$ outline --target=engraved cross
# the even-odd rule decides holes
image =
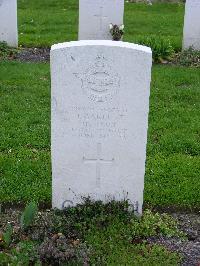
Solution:
[[[107,18],[108,17],[103,15],[103,9],[105,9],[101,6],[100,5],[100,10],[99,14],[93,15],[96,17],[100,19],[100,31],[104,30],[103,29],[103,19]]]
[[[98,157],[89,159],[85,157],[83,157],[83,161],[86,163],[96,163],[96,181],[97,187],[100,187],[101,175],[101,170],[100,172],[101,164],[103,163],[107,164],[112,163],[114,162],[114,158],[110,159],[112,160],[107,160],[102,158],[102,147],[101,143],[97,143],[97,156]]]

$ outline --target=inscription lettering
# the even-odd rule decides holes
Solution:
[[[71,127],[71,135],[75,137],[86,138],[91,138],[106,139],[110,137],[116,137],[122,139],[120,140],[126,139],[128,132],[127,128],[123,125],[126,125],[125,121],[127,120],[128,110],[124,107],[102,108],[85,107],[77,106],[71,106],[65,116],[70,116],[71,114],[72,121],[70,125]],[[64,120],[68,120],[66,119],[63,117]]]

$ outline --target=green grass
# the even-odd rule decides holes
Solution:
[[[44,46],[50,46],[55,43],[74,40],[77,40],[78,24],[78,0],[61,0],[57,1],[53,0],[36,0],[32,1],[24,0],[19,0],[18,3],[19,39],[20,44],[24,46],[33,46],[37,47]],[[170,40],[175,48],[176,49],[181,49],[183,23],[184,9],[184,4],[154,4],[151,6],[144,4],[137,4],[125,3],[125,17],[124,21],[125,25],[125,34],[124,41],[136,42],[145,36],[157,36],[157,37],[161,36]]]
[[[200,206],[200,182],[199,178],[200,168],[200,103],[199,101],[200,97],[200,69],[178,67],[158,66],[154,66],[152,78],[149,127],[148,156],[146,171],[145,201],[159,205]]]
[[[151,6],[144,4],[130,4],[125,3],[125,21],[124,19],[125,26],[125,36],[124,41],[135,42],[141,38],[153,36],[157,36],[157,37],[161,36],[170,40],[173,45],[175,49],[180,49],[182,45],[181,46],[182,40],[183,23],[184,13],[184,4],[156,3]]]
[[[72,40],[77,40],[78,18],[78,1],[73,0],[61,0],[57,1],[53,0],[36,0],[32,1],[24,0],[20,0],[18,5],[19,37],[20,44],[27,46],[34,46],[38,47],[43,46],[49,46],[55,43],[67,41]]]
[[[0,62],[0,95],[1,101],[0,112],[1,116],[0,135],[1,142],[0,143],[0,201],[30,200],[31,198],[50,201],[51,195],[50,188],[51,184],[50,153],[50,98],[49,65],[10,63],[4,63]]]
[[[151,90],[148,144],[145,183],[145,203],[155,206],[167,206],[171,205],[200,207],[200,181],[199,177],[200,169],[200,89],[200,69],[158,65],[153,67]],[[51,175],[50,152],[50,87],[49,64],[39,64],[8,62],[0,62],[0,97],[1,101],[0,110],[1,119],[0,130],[0,202],[13,202],[36,200],[51,203]]]

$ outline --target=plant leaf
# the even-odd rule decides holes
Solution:
[[[30,226],[34,219],[38,211],[37,204],[34,202],[32,202],[28,204],[25,208],[24,212],[23,212],[21,217],[20,220],[20,225],[21,229],[25,230]]]
[[[12,238],[13,228],[11,224],[8,224],[6,228],[5,234],[4,232],[3,235],[3,240],[8,248],[8,246],[9,246],[12,240]]]

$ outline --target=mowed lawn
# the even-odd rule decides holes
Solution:
[[[171,66],[154,65],[152,72],[149,126],[145,183],[145,203],[154,206],[168,206],[172,205],[184,207],[200,207],[200,118],[200,69]],[[49,64],[40,64],[9,62],[0,62],[0,97],[1,101],[0,110],[1,121],[0,128],[0,202],[24,202],[34,200],[47,203],[51,203],[51,173],[50,150],[50,81]]]
[[[53,44],[66,41],[77,40],[78,32],[78,0],[61,0],[57,1],[53,0],[18,0],[18,14],[19,36],[20,45],[27,46],[32,46],[39,47],[43,46],[48,47]],[[145,37],[151,36],[155,36],[158,38],[163,37],[170,40],[176,50],[181,50],[184,12],[184,4],[168,4],[158,3],[151,6],[146,4],[134,4],[125,2],[125,14],[124,18],[125,30],[125,34],[124,41],[136,42]]]

